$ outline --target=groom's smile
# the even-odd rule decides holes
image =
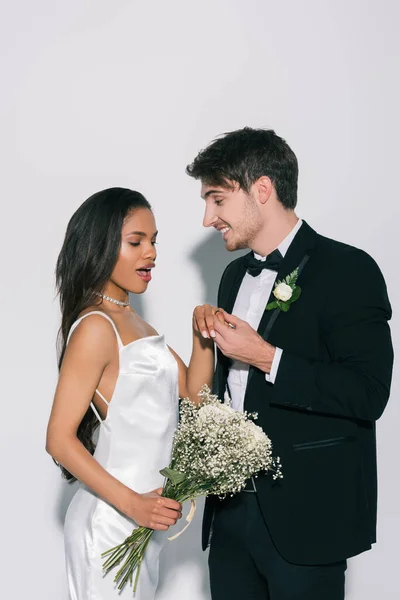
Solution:
[[[216,230],[220,232],[224,240],[226,239],[228,233],[231,229],[231,226],[224,223],[224,224],[217,223],[219,224],[215,224],[214,227]]]
[[[223,239],[226,240],[228,232],[232,229],[228,226],[218,230],[221,231]]]
[[[220,232],[225,243],[225,246],[228,251],[249,248],[254,237],[260,230],[259,216],[257,210],[252,194],[244,191],[234,181],[227,181],[225,186],[202,183],[201,195],[205,201],[205,212],[203,222],[204,227],[213,227]]]

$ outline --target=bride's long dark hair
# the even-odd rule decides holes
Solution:
[[[92,195],[77,210],[69,221],[63,245],[57,260],[56,273],[56,285],[60,300],[62,319],[58,339],[58,365],[60,369],[64,357],[68,335],[72,325],[82,311],[98,302],[97,292],[101,292],[111,275],[118,259],[121,242],[121,230],[127,216],[137,208],[151,209],[150,205],[143,195],[138,192],[123,188],[110,188]],[[94,454],[95,446],[93,434],[98,424],[97,418],[89,407],[77,430],[77,437],[90,453]],[[61,470],[65,478],[70,481],[75,480],[74,476],[61,465]]]

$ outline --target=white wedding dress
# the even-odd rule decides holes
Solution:
[[[124,346],[113,321],[102,312],[94,311],[78,319],[71,329],[70,335],[83,319],[92,314],[99,314],[109,320],[117,336],[119,351],[119,374],[111,401],[101,398],[108,406],[107,418],[102,421],[93,404],[91,406],[100,422],[99,437],[94,457],[106,470],[129,487],[139,493],[149,492],[163,485],[163,478],[158,471],[169,465],[173,436],[178,420],[178,367],[162,336],[158,335],[139,339]],[[65,521],[65,545],[67,576],[71,600],[117,600],[121,598],[132,598],[132,589],[128,583],[120,594],[113,580],[117,569],[103,575],[101,553],[124,541],[138,525],[97,496],[89,489],[81,484],[68,509]],[[155,532],[147,548],[141,567],[135,600],[153,600],[157,586],[159,554],[166,536],[164,532]]]

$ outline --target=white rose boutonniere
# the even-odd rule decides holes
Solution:
[[[276,300],[270,303],[266,306],[266,310],[271,310],[278,308],[284,312],[288,312],[290,305],[298,299],[301,293],[301,289],[296,283],[298,276],[298,268],[297,268],[282,280],[275,283],[273,294],[275,296]]]
[[[284,302],[288,301],[292,296],[293,295],[293,291],[291,287],[287,284],[283,282],[280,282],[275,288],[273,292],[273,294],[277,300],[280,300]]]

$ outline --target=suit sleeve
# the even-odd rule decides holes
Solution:
[[[314,361],[286,352],[284,348],[274,386],[274,392],[271,404],[297,409],[361,420],[376,421],[382,414],[389,397],[393,360],[393,352],[388,321],[391,316],[391,310],[383,277],[375,262],[364,252],[354,249],[333,275],[331,279],[332,290],[327,299],[323,317],[323,328],[322,341],[325,345],[329,359],[324,361]]]

